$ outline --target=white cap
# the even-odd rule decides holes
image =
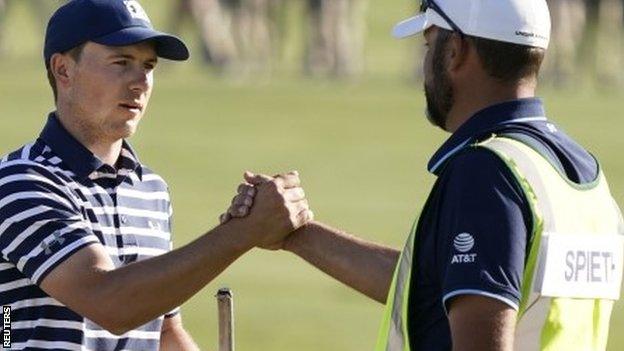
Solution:
[[[546,0],[434,0],[436,4],[444,13],[464,34],[477,37],[547,49],[549,43],[551,26],[550,15]],[[429,6],[426,11],[399,23],[393,28],[393,37],[402,38],[419,33],[434,25],[449,30],[453,30],[450,24],[433,8]]]

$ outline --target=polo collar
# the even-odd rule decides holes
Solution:
[[[116,172],[113,168],[103,162],[76,139],[64,128],[58,119],[55,112],[49,114],[47,122],[41,133],[39,138],[52,149],[55,154],[79,177],[84,178],[89,178],[95,172],[113,174]],[[125,170],[125,172],[137,172],[139,177],[141,177],[141,166],[139,160],[131,146],[124,139],[121,154],[118,163],[119,171]]]
[[[525,98],[523,99],[513,100],[493,105],[477,112],[455,131],[437,151],[433,155],[428,164],[428,171],[438,176],[442,167],[449,158],[469,144],[475,141],[485,133],[496,130],[510,124],[543,122],[547,121],[542,101],[538,98]]]

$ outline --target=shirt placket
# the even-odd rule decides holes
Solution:
[[[118,173],[117,178],[117,184],[114,191],[115,216],[118,220],[117,232],[120,239],[120,244],[121,260],[125,265],[136,261],[138,257],[138,243],[137,238],[130,228],[132,227],[132,221],[128,214],[119,210],[122,208],[130,208],[123,202],[123,197],[121,198],[116,194],[121,187],[127,186],[124,180],[128,176]]]

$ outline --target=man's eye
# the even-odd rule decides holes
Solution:
[[[153,64],[145,64],[145,69],[149,70],[153,70],[155,67],[155,65]]]
[[[114,64],[116,65],[125,66],[127,65],[127,61],[125,60],[118,60],[120,61],[115,61]]]

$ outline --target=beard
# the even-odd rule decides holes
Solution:
[[[444,53],[444,49],[446,45],[438,45],[443,43],[438,43],[435,51],[432,56],[432,78],[429,84],[426,79],[424,86],[426,102],[426,115],[429,121],[435,126],[445,129],[446,124],[448,119],[448,115],[454,103],[454,93],[450,78],[447,69],[447,64]]]

